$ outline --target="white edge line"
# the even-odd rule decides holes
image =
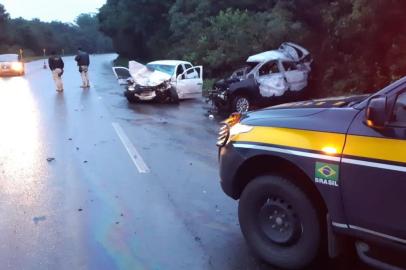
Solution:
[[[131,159],[137,168],[140,173],[148,173],[151,171],[150,170],[138,152],[135,147],[127,136],[119,123],[113,122],[112,125],[117,134],[128,153]]]
[[[399,166],[387,164],[372,162],[365,161],[359,160],[350,159],[346,158],[343,158],[342,161],[344,163],[357,165],[371,167],[383,169],[391,170],[395,171],[406,172],[406,167]]]
[[[263,146],[248,144],[242,144],[236,143],[235,142],[234,147],[241,148],[252,148],[256,149],[261,150],[276,152],[288,154],[305,157],[309,157],[311,158],[327,160],[331,161],[340,162],[340,157],[336,157],[325,155],[311,153],[298,151],[294,150],[284,149],[273,147]]]

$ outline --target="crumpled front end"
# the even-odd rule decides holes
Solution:
[[[155,86],[145,86],[135,83],[131,85],[128,86],[125,93],[126,97],[129,97],[135,100],[145,101],[156,100],[164,102],[165,101],[170,100],[171,96],[171,92],[170,90],[172,86],[171,85],[169,81],[165,81],[160,84]]]

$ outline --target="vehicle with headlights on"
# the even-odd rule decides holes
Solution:
[[[0,56],[0,76],[21,76],[25,74],[25,67],[18,54],[3,54],[1,55]]]
[[[176,102],[180,99],[185,99],[198,98],[202,97],[203,75],[203,66],[193,66],[190,62],[175,60],[161,60],[152,62],[144,65],[134,61],[129,61],[129,68],[121,67],[113,67],[113,71],[119,83],[126,86],[125,95],[129,102],[145,101]]]
[[[361,260],[377,269],[406,269],[406,216],[403,208],[406,204],[406,77],[369,96],[355,96],[289,103],[243,114],[235,114],[223,123],[218,139],[221,185],[226,194],[239,201],[238,217],[242,232],[249,246],[263,259],[273,265],[285,269],[301,269],[309,266],[318,256],[327,253],[334,258],[352,248],[342,248],[353,243]]]

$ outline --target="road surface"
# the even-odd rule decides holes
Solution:
[[[215,146],[218,122],[207,117],[203,101],[186,101],[179,104],[128,104],[111,71],[111,62],[116,55],[93,56],[90,70],[91,90],[80,89],[80,77],[72,57],[65,57],[64,93],[56,93],[50,71],[42,69],[42,61],[28,63],[26,77],[0,78],[0,218],[0,259],[3,269],[166,269],[235,269],[272,269],[253,256],[246,246],[239,228],[237,216],[237,203],[223,194],[218,182],[217,150]]]

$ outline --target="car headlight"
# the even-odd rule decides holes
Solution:
[[[127,87],[128,91],[135,91],[135,86],[133,85],[131,85]]]
[[[11,66],[12,70],[20,72],[23,70],[23,64],[19,62],[13,62]]]
[[[246,125],[239,123],[238,123],[234,125],[230,128],[230,138],[237,135],[244,133],[247,133],[251,131],[254,127]]]

